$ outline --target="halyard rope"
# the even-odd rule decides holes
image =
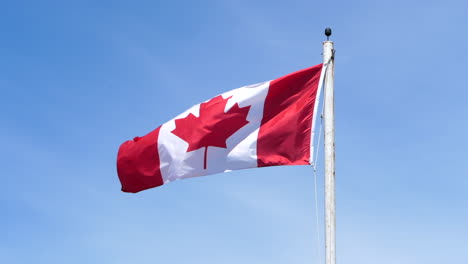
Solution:
[[[322,130],[323,126],[323,122],[324,104],[322,104],[322,108],[320,116],[320,121],[319,134],[318,134],[316,147],[315,160],[313,163],[314,177],[314,189],[315,197],[314,195],[315,205],[316,226],[317,242],[317,253],[318,263],[321,263],[322,255],[321,253],[322,251],[320,247],[321,243],[320,234],[320,223],[319,216],[318,201],[317,180],[317,169],[318,155],[320,147]],[[323,93],[323,85],[321,88]]]

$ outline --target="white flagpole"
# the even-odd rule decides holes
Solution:
[[[324,64],[328,64],[325,75],[324,86],[324,138],[325,170],[325,240],[326,264],[336,264],[336,231],[335,208],[335,158],[334,113],[334,43],[328,40],[332,30],[328,27],[325,31],[325,35],[327,36],[327,41],[323,42],[323,54]]]

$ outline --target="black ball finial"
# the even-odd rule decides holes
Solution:
[[[327,40],[328,42],[330,35],[331,37],[332,32],[331,28],[327,27],[325,30],[325,35],[327,36]]]

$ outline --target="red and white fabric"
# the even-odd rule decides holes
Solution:
[[[323,75],[323,65],[319,64],[287,75],[271,81],[243,87],[224,93],[205,102],[194,106],[146,135],[123,143],[120,147],[117,159],[117,169],[123,192],[137,192],[168,183],[175,180],[249,168],[283,165],[307,165],[312,163],[314,123]]]

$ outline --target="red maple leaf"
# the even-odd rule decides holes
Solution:
[[[187,153],[205,147],[204,158],[204,170],[207,166],[207,148],[210,146],[222,148],[227,148],[226,144],[226,140],[237,131],[244,126],[249,123],[246,119],[250,106],[240,108],[237,102],[226,112],[224,112],[227,102],[232,96],[225,99],[220,95],[208,101],[200,104],[199,118],[190,113],[187,117],[175,120],[176,128],[171,132],[185,141],[189,144]]]

